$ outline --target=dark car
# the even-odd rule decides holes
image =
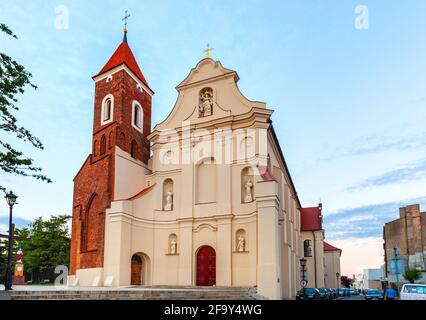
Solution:
[[[338,296],[341,297],[345,296],[347,295],[346,288],[339,288],[338,291]]]
[[[365,295],[365,300],[382,300],[384,299],[384,295],[382,290],[374,289],[368,289]]]
[[[296,296],[296,300],[321,300],[321,296],[319,290],[315,288],[304,288],[298,292]]]
[[[329,289],[331,299],[336,299],[338,296],[338,290],[335,288],[328,288],[328,291]]]
[[[319,290],[321,300],[330,300],[330,292],[325,288],[318,288],[318,292]]]

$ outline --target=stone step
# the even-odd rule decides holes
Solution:
[[[145,288],[133,288],[133,290],[68,290],[56,290],[12,291],[10,298],[13,300],[98,300],[117,300],[121,299],[136,300],[146,299],[149,300],[254,300],[256,292],[253,288],[234,288],[236,287],[210,288],[178,287],[174,289],[171,287],[149,289]]]

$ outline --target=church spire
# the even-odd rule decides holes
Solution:
[[[126,43],[127,43],[127,33],[128,31],[127,26],[128,18],[130,17],[130,13],[129,15],[127,9],[125,12],[125,15],[123,19],[122,20],[124,23],[124,28],[123,32],[124,30],[123,42]]]

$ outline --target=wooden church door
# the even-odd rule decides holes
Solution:
[[[212,286],[216,284],[216,255],[215,251],[212,247],[208,246],[202,246],[198,251],[197,255],[196,286]]]
[[[142,260],[140,256],[135,254],[136,255],[133,255],[131,262],[131,285],[141,285],[142,283]]]

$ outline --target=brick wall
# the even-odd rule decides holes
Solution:
[[[99,80],[95,85],[94,117],[92,143],[92,152],[74,179],[72,230],[70,262],[70,274],[74,275],[77,269],[103,267],[105,215],[105,210],[110,207],[111,202],[114,198],[114,168],[115,146],[119,147],[130,154],[132,142],[136,141],[137,147],[134,156],[137,159],[147,163],[150,155],[150,145],[147,138],[151,129],[151,98],[147,92],[138,90],[136,81],[125,71],[121,70],[113,75],[112,81]],[[107,94],[113,94],[114,101],[113,121],[101,126],[102,101]],[[143,125],[143,134],[132,126],[132,104],[134,100],[138,101],[144,110]],[[105,138],[105,153],[101,153],[101,142]]]

